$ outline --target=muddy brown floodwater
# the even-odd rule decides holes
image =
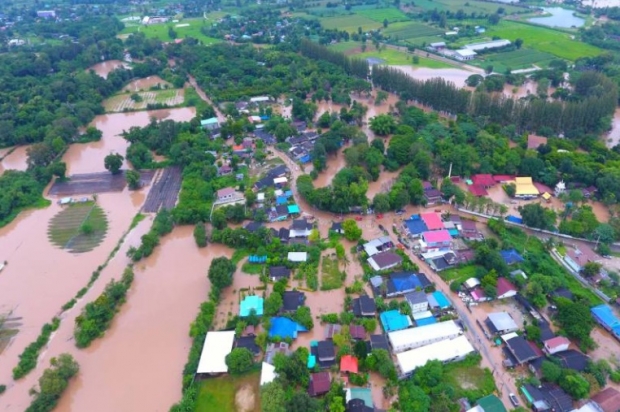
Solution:
[[[82,144],[73,144],[62,158],[67,164],[67,175],[97,172],[105,171],[104,164],[104,156],[113,153],[118,153],[125,156],[128,143],[120,134],[134,126],[141,127],[148,125],[152,117],[159,120],[190,121],[196,114],[195,107],[168,109],[159,110],[109,114],[97,116],[90,124],[103,132],[101,141]],[[127,169],[127,162],[125,161],[123,167]]]
[[[134,282],[126,302],[105,337],[97,341],[87,350],[78,352],[76,356],[81,368],[76,381],[72,383],[56,409],[57,412],[102,411],[168,411],[171,405],[181,398],[181,375],[191,344],[189,325],[198,313],[199,305],[208,299],[209,283],[206,275],[211,261],[215,257],[232,255],[232,250],[220,245],[210,245],[202,250],[196,247],[191,226],[176,227],[173,232],[165,237],[153,255],[136,265]]]
[[[131,82],[124,87],[123,90],[131,92],[143,91],[147,91],[152,87],[159,85],[162,87],[166,86],[171,89],[172,85],[158,76],[149,76],[149,77],[138,79]]]
[[[27,169],[27,150],[29,146],[25,145],[26,146],[19,146],[13,149],[3,149],[2,154],[0,154],[0,157],[4,156],[0,163],[0,174],[7,170],[19,170],[23,171]]]
[[[86,285],[93,271],[104,262],[130,224],[141,204],[136,205],[133,198],[126,191],[121,193],[106,193],[99,196],[98,203],[106,213],[109,223],[108,233],[102,244],[89,253],[71,254],[52,245],[47,238],[48,221],[62,208],[54,202],[48,208],[23,212],[10,224],[0,230],[0,260],[8,262],[0,277],[0,313],[12,311],[13,316],[22,318],[22,327],[7,349],[0,354],[0,382],[7,385],[7,392],[3,395],[2,404],[9,406],[4,410],[23,411],[31,398],[27,392],[36,382],[44,367],[49,365],[50,356],[46,353],[39,357],[38,367],[25,378],[16,383],[12,381],[11,370],[17,365],[18,357],[25,347],[36,339],[43,324],[59,313],[61,306],[74,297],[78,290]],[[126,248],[121,249],[92,288],[72,310],[62,315],[63,320],[60,328],[54,335],[67,334],[62,339],[55,335],[49,345],[49,353],[76,352],[73,342],[66,341],[72,335],[74,318],[85,302],[93,300],[111,278],[120,276],[124,264]],[[139,244],[140,236],[132,240]],[[114,264],[121,261],[119,268]]]
[[[125,63],[119,60],[108,60],[91,66],[88,70],[92,70],[98,75],[104,78],[107,78],[108,74],[119,67],[123,67],[128,68],[129,66]]]

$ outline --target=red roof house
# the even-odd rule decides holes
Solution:
[[[476,185],[481,186],[485,188],[489,188],[495,185],[497,183],[496,182],[491,174],[479,174],[472,176],[471,180],[475,186]]]
[[[543,341],[544,349],[547,353],[552,354],[564,351],[569,349],[570,344],[570,340],[562,336],[559,336]]]
[[[469,185],[468,188],[469,192],[473,194],[476,197],[483,197],[488,195],[488,194],[487,190],[482,186],[478,185],[473,184],[475,185]]]
[[[345,355],[341,357],[340,368],[341,372],[354,373],[358,373],[358,359],[350,355]]]
[[[308,392],[310,396],[318,396],[326,393],[329,391],[331,384],[331,377],[329,372],[320,372],[318,373],[311,373],[310,378]]]
[[[503,183],[510,182],[515,180],[515,176],[513,175],[493,175],[493,179],[494,179],[496,183]]]
[[[517,288],[509,281],[505,278],[498,278],[497,285],[497,298],[500,299],[516,296],[517,292]]]
[[[421,236],[426,243],[431,244],[449,243],[453,240],[450,234],[447,230],[438,230],[436,231],[423,232]]]
[[[422,213],[420,216],[424,223],[428,231],[441,230],[445,228],[440,216],[440,215],[434,212],[430,212],[426,213]]]

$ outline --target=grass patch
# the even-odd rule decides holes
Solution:
[[[92,202],[84,202],[70,205],[53,217],[48,228],[48,238],[55,245],[63,249],[67,249],[72,253],[80,253],[90,251],[100,244],[107,232],[108,224],[104,210]]]
[[[447,283],[449,283],[454,280],[460,280],[464,281],[474,276],[476,271],[476,265],[465,265],[467,266],[458,267],[443,271],[439,273],[440,277]]]
[[[321,285],[320,289],[325,291],[330,290],[338,289],[342,287],[346,278],[346,274],[344,271],[340,271],[339,266],[338,260],[331,257],[325,256],[322,258],[321,269]]]
[[[239,410],[236,400],[237,393],[243,389],[243,394],[249,394],[248,388],[252,390],[254,403],[253,408],[242,409],[249,412],[260,412],[259,390],[260,376],[260,371],[254,371],[248,374],[236,377],[228,375],[210,379],[206,379],[199,383],[198,392],[198,397],[195,410],[197,412],[208,412],[217,411],[226,412]],[[245,396],[246,400],[250,396]]]
[[[372,58],[382,59],[387,65],[411,65],[414,67],[424,67],[437,69],[442,68],[452,68],[456,66],[436,60],[419,56],[419,60],[418,64],[414,64],[412,59],[413,55],[408,53],[390,48],[383,48],[379,51],[373,46],[367,44],[367,48],[365,52],[360,52],[361,43],[353,42],[341,42],[328,47],[333,50],[343,52],[349,56],[361,59]]]
[[[526,47],[550,54],[565,59],[573,61],[580,57],[590,57],[598,55],[603,52],[600,48],[572,39],[570,34],[565,32],[521,22],[502,20],[498,25],[488,27],[486,34],[488,38],[495,36],[513,41],[513,42],[518,38],[522,38]],[[467,43],[473,42],[470,38]]]
[[[241,260],[250,255],[250,251],[246,249],[236,249],[233,254],[231,258],[231,260],[236,266]]]
[[[408,22],[406,23],[399,23],[391,25],[384,31],[385,35],[389,35],[392,39],[408,41],[414,43],[421,43],[421,41],[414,41],[419,38],[427,38],[433,36],[443,35],[445,31],[436,27],[433,27],[423,23],[415,22]]]
[[[255,275],[259,275],[263,274],[264,269],[265,265],[263,264],[249,263],[247,262],[242,265],[241,271],[245,273]]]
[[[336,29],[349,32],[357,32],[359,27],[361,27],[363,31],[375,29],[382,27],[382,24],[366,17],[358,15],[347,15],[349,16],[328,17],[320,18],[321,25],[327,29]]]
[[[221,40],[204,35],[201,31],[201,27],[210,27],[213,23],[214,17],[207,19],[200,18],[184,19],[174,23],[168,23],[156,24],[145,26],[137,22],[129,22],[125,23],[126,27],[121,31],[120,35],[126,35],[139,32],[144,33],[147,38],[156,38],[164,42],[170,42],[176,40],[169,36],[169,29],[172,28],[176,33],[176,39],[181,39],[189,37],[195,38],[206,45],[222,42]],[[189,26],[184,26],[178,27],[178,25],[184,25],[189,23]]]
[[[474,363],[475,359],[480,359],[480,355],[475,355],[461,362],[451,363],[444,366],[444,370],[443,378],[445,382],[455,387],[461,389],[458,397],[465,397],[473,401],[482,397],[493,393],[496,389],[495,381],[491,372],[488,368],[481,368],[478,363]]]
[[[131,225],[130,223],[129,231],[135,228],[141,221],[145,219],[146,216],[143,214],[139,213],[137,214],[136,214],[132,220]]]
[[[362,16],[381,23],[386,19],[390,22],[408,21],[409,19],[403,12],[395,8],[378,8],[374,9],[367,9],[354,11],[356,15]]]

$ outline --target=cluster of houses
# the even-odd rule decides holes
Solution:
[[[502,39],[468,44],[457,50],[448,49],[445,42],[438,42],[432,43],[426,48],[430,51],[459,61],[464,61],[473,60],[477,54],[476,52],[501,48],[505,47],[511,44],[510,40]]]
[[[315,225],[304,218],[292,220],[291,225],[287,228],[283,227],[277,230],[272,228],[270,229],[272,238],[278,238],[282,244],[309,244],[309,237]],[[252,233],[257,231],[264,226],[259,222],[250,222],[244,226],[245,229]]]
[[[533,199],[542,195],[543,199],[549,200],[553,191],[545,185],[537,182],[533,182],[532,177],[518,177],[509,175],[476,174],[465,180],[469,192],[476,197],[484,197],[488,196],[487,190],[497,185],[510,184],[515,184],[515,198],[524,200]]]
[[[292,136],[287,138],[286,140],[291,146],[288,152],[289,157],[295,161],[302,163],[309,163],[312,159],[311,154],[313,150],[315,143],[319,136],[316,131],[301,131],[299,136]]]
[[[402,222],[403,234],[413,242],[412,249],[437,272],[468,262],[473,259],[473,253],[462,239],[471,240],[481,240],[485,238],[478,228],[475,221],[463,219],[457,215],[451,215],[444,218],[437,212],[428,212],[414,215]]]

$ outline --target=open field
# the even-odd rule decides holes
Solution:
[[[502,7],[509,14],[529,11],[527,9],[513,6],[508,4],[502,4],[472,0],[468,1],[460,0],[415,0],[413,10],[429,10],[448,11],[455,13],[460,9],[469,15],[473,12],[487,14],[496,12],[499,7]]]
[[[322,26],[327,29],[336,29],[349,32],[357,32],[359,27],[361,27],[363,31],[375,29],[382,27],[381,23],[359,15],[347,15],[349,16],[335,17],[325,17],[320,19]]]
[[[367,51],[363,53],[361,51],[361,43],[350,41],[348,42],[342,42],[328,46],[330,49],[341,52],[349,56],[363,59],[371,57],[384,60],[386,64],[395,65],[412,65],[415,67],[440,68],[448,68],[455,67],[446,63],[428,58],[423,57],[419,57],[419,64],[413,65],[412,61],[412,55],[395,49],[387,48],[378,51],[371,45],[367,43]]]
[[[556,57],[548,53],[538,51],[526,48],[510,52],[489,54],[481,56],[470,63],[484,67],[490,64],[493,65],[496,72],[503,72],[507,69],[513,70],[530,68],[535,65],[543,69],[547,67],[550,61],[555,59]]]
[[[141,101],[135,101],[131,98],[132,94],[129,93],[119,94],[105,100],[103,104],[106,112],[121,112],[125,110],[145,110],[149,104],[164,104],[170,107],[178,106],[184,103],[184,89],[169,89],[165,90],[157,90],[137,93],[140,97]]]
[[[203,26],[208,27],[213,23],[213,19],[205,20],[201,18],[179,20],[179,23],[166,23],[149,25],[145,26],[138,23],[127,23],[125,28],[121,31],[120,35],[126,35],[138,32],[143,32],[147,38],[156,38],[164,42],[170,42],[176,40],[169,36],[169,28],[171,28],[177,33],[176,38],[181,39],[188,37],[192,37],[201,41],[205,44],[212,44],[222,41],[205,35],[200,30]],[[181,25],[181,27],[176,26]]]
[[[84,202],[70,205],[53,217],[48,228],[48,237],[53,244],[61,248],[66,249],[73,253],[80,253],[90,251],[100,244],[107,232],[108,224],[104,211],[98,206],[92,202]]]
[[[259,388],[260,376],[260,371],[256,371],[240,377],[235,377],[228,375],[209,379],[199,382],[198,397],[195,412],[211,412],[215,411],[224,412],[234,411],[253,412],[260,412]]]
[[[484,369],[479,366],[471,365],[469,361],[465,361],[448,364],[444,368],[444,380],[456,387],[460,387],[463,391],[462,395],[466,397],[468,393],[476,393],[475,397],[480,397],[488,395],[492,393],[496,390],[495,382],[492,374],[489,369]]]
[[[417,22],[409,22],[405,23],[400,23],[389,25],[387,29],[385,29],[384,34],[391,36],[391,38],[413,42],[417,39],[422,38],[435,37],[444,33],[444,30],[421,23]],[[441,39],[437,38],[433,40],[439,41]]]
[[[355,11],[355,14],[362,16],[381,23],[386,19],[390,22],[406,21],[410,19],[403,13],[399,10],[395,8],[377,8],[373,9],[369,9],[359,10]]]
[[[575,40],[571,39],[571,35],[567,33],[551,29],[513,21],[507,21],[503,20],[496,26],[492,26],[488,27],[486,34],[488,38],[495,36],[513,41],[519,38],[523,39],[525,47],[550,54],[561,58],[573,61],[580,57],[588,57],[595,56],[603,52],[602,50],[594,46]],[[475,41],[470,39],[466,43],[472,43]]]

